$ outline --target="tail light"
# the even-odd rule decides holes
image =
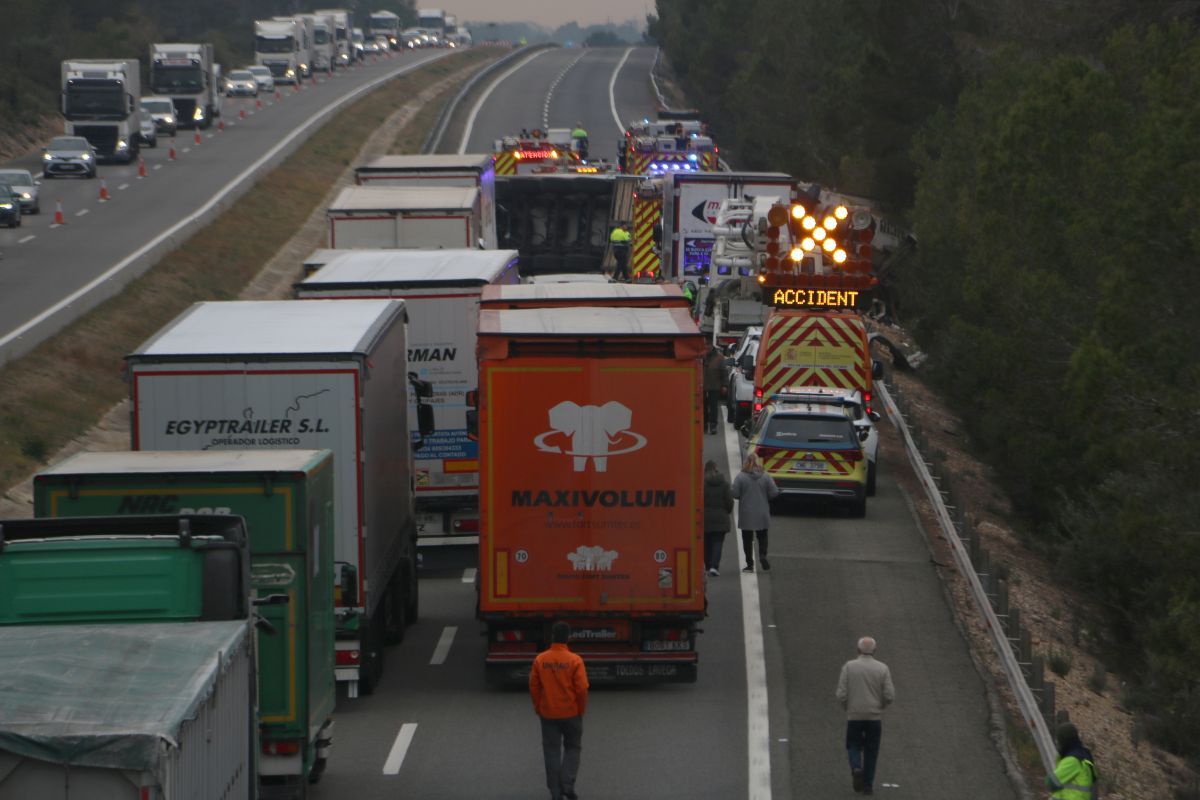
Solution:
[[[300,742],[296,740],[270,741],[263,740],[261,744],[262,753],[265,755],[280,756],[295,755],[300,752]]]
[[[783,451],[783,448],[760,446],[754,447],[754,454],[759,457],[762,458],[768,457]]]
[[[349,667],[350,666],[358,666],[360,662],[360,651],[356,650],[337,650],[335,662],[337,666]]]
[[[526,640],[526,632],[521,629],[513,629],[511,630],[498,630],[496,633],[496,640],[499,642],[521,642]]]
[[[871,391],[865,391],[863,394],[864,407],[868,415],[872,410],[872,401],[873,399]]]
[[[754,405],[754,413],[756,414],[762,411],[764,405],[760,402],[756,402]]]
[[[853,463],[863,460],[863,452],[860,448],[855,450],[837,451],[845,461]]]
[[[457,519],[453,521],[452,526],[455,533],[477,533],[479,530],[479,521],[476,517],[469,519]]]

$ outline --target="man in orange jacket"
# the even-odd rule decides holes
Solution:
[[[570,627],[565,621],[557,621],[552,627],[552,645],[537,655],[531,669],[529,686],[534,708],[540,719],[546,776],[552,800],[573,800],[577,798],[574,787],[580,763],[583,717],[586,711],[589,685],[583,660],[568,649],[567,642],[570,636]]]

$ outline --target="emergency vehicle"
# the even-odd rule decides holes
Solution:
[[[629,123],[624,138],[618,142],[618,161],[623,172],[641,175],[663,175],[675,172],[710,172],[719,170],[719,151],[707,130],[707,126],[694,116],[694,112],[660,112],[659,117],[652,121],[647,118]]]
[[[494,142],[495,175],[500,176],[523,175],[568,171],[585,165],[583,160],[573,147],[569,129],[553,129],[546,131],[537,128],[527,131],[522,131],[520,135],[502,137]]]

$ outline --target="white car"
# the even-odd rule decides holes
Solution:
[[[754,373],[758,349],[762,334],[762,326],[750,326],[743,333],[739,340],[729,351],[726,363],[729,368],[726,392],[727,420],[739,428],[751,417],[754,397]]]
[[[259,65],[245,67],[246,70],[252,74],[258,85],[259,91],[270,92],[275,90],[275,83],[274,78],[269,68]]]
[[[817,386],[797,387],[775,397],[783,402],[804,402],[843,406],[849,409],[853,424],[862,442],[868,463],[866,490],[867,496],[875,496],[879,437],[878,431],[874,423],[881,418],[879,413],[873,410],[868,412],[864,409],[861,393],[857,390]]]

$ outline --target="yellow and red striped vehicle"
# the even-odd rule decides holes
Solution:
[[[849,504],[853,516],[864,517],[866,510],[868,469],[862,436],[856,429],[846,406],[822,403],[774,401],[764,406],[752,429],[748,446],[758,457],[784,496],[824,497]]]

